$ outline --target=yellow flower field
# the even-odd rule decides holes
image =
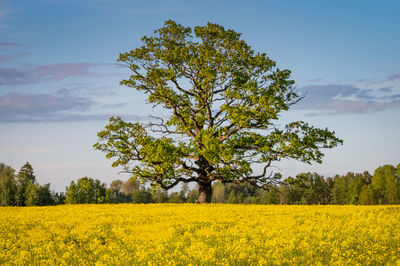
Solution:
[[[144,264],[159,265],[174,264],[187,265],[236,264],[240,265],[253,264],[383,264],[400,265],[400,206],[274,206],[252,205],[221,205],[161,204],[147,205],[119,204],[121,205],[72,205],[49,207],[0,207],[0,264],[24,265],[28,264],[77,265],[91,264],[102,265],[116,264],[121,265]]]

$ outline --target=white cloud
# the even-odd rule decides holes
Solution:
[[[306,94],[306,97],[294,108],[306,110],[321,110],[326,112],[319,112],[319,114],[332,114],[355,113],[364,113],[380,111],[387,109],[400,108],[400,94],[396,94],[396,91],[388,88],[370,89],[364,89],[350,85],[335,85],[319,85],[307,86],[299,88],[299,91]]]

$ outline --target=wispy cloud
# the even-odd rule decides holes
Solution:
[[[77,122],[98,121],[108,121],[110,117],[115,116],[119,116],[123,119],[128,121],[132,121],[147,120],[148,118],[149,117],[126,114],[111,113],[103,114],[105,113],[101,114],[65,114],[57,115],[41,120],[43,121],[27,120],[23,121],[26,122]]]
[[[70,77],[83,77],[81,76],[90,77],[96,77],[106,75],[108,75],[104,73],[92,72],[91,73],[90,68],[94,66],[98,66],[98,64],[86,63],[61,63],[59,64],[38,66],[31,70],[32,73],[44,79],[55,80],[59,80],[64,79]]]
[[[394,73],[392,74],[387,76],[383,78],[366,78],[359,80],[358,81],[355,85],[355,86],[365,88],[390,88],[394,87],[395,88],[400,89],[400,73]]]
[[[81,111],[86,110],[95,103],[87,98],[69,96],[61,97],[44,94],[7,94],[9,95],[0,96],[0,121],[5,122],[26,121],[30,120],[34,121],[36,120],[40,121],[45,119],[54,117],[61,112],[74,110]]]
[[[294,108],[306,110],[320,110],[319,114],[335,114],[358,113],[364,113],[380,111],[387,109],[400,108],[400,94],[388,94],[394,91],[388,88],[372,89],[363,89],[350,85],[318,85],[316,86],[308,86],[299,88],[299,91],[306,94],[306,97]]]
[[[60,96],[73,95],[84,95],[85,97],[94,98],[102,98],[107,97],[107,98],[111,97],[122,96],[119,90],[121,90],[121,87],[117,85],[104,86],[103,84],[99,85],[98,84],[82,83],[83,84],[73,83],[75,84],[70,84],[66,89],[66,87],[56,90],[56,94]]]
[[[0,42],[0,46],[1,48],[6,47],[13,47],[20,46],[20,44],[13,42]]]
[[[2,63],[15,60],[15,59],[28,55],[29,53],[20,49],[23,47],[20,43],[12,42],[6,42],[2,41],[4,42],[0,42],[0,63]]]
[[[29,74],[28,72],[15,69],[7,68],[3,68],[1,69],[0,70],[0,86],[4,86],[5,85],[9,86],[11,85],[28,84],[31,78]],[[33,80],[35,78],[33,77],[32,77]]]
[[[400,80],[400,74],[395,74],[390,76],[386,79],[389,81]]]
[[[48,65],[43,65],[39,66],[29,69],[22,70],[11,68],[0,68],[0,86],[13,86],[27,84],[37,83],[50,80],[57,81],[65,79],[72,77],[101,77],[115,75],[111,73],[106,73],[91,71],[91,68],[98,66],[102,66],[105,64],[96,64],[90,63],[83,62],[79,63],[63,63]]]
[[[87,99],[80,97],[60,97],[54,96],[47,94],[9,94],[4,96],[0,97],[0,110],[4,111],[7,110],[25,112],[34,112],[38,111],[42,112],[43,110],[52,112],[62,110],[69,109],[73,109],[84,110],[94,103]]]
[[[377,90],[384,93],[388,93],[392,92],[392,89],[391,88],[381,88]]]
[[[122,107],[128,105],[128,103],[115,103],[113,104],[105,104],[101,106],[101,108],[106,109],[112,109]]]
[[[128,120],[142,120],[147,118],[142,116],[108,113],[94,114],[86,113],[90,108],[96,104],[94,101],[86,98],[67,95],[61,96],[55,96],[47,94],[8,94],[6,95],[0,96],[0,123],[26,123],[49,122],[68,122],[91,121],[106,121],[112,116],[118,115]]]
[[[25,52],[17,52],[19,53],[14,53],[0,54],[0,63],[8,61],[11,61],[16,59],[27,55],[29,53]]]
[[[8,4],[7,1],[0,1],[0,31],[4,29],[6,29],[10,26],[6,23],[12,18],[13,11],[10,9]]]

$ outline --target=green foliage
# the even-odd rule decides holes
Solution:
[[[384,165],[384,166],[377,168],[374,173],[371,183],[373,189],[377,200],[379,204],[396,204],[400,203],[400,182],[398,174],[398,169],[391,165]]]
[[[109,193],[110,203],[126,203],[131,202],[132,198],[131,192],[136,186],[136,184],[132,184],[130,181],[124,182],[120,180],[115,180],[110,184]]]
[[[226,194],[225,189],[226,191],[224,184],[223,184],[219,182],[215,182],[212,187],[213,189],[212,202],[217,203],[224,203],[225,201]]]
[[[110,202],[109,201],[109,190],[107,190],[105,184],[100,183],[100,180],[99,180],[86,177],[78,179],[77,183],[71,180],[70,186],[66,188],[65,199],[65,203],[68,204],[106,203]]]
[[[16,204],[19,206],[24,206],[26,205],[25,192],[28,186],[28,185],[37,183],[36,182],[36,178],[32,167],[28,161],[26,164],[22,166],[17,176],[17,187]]]
[[[52,205],[56,204],[56,200],[58,200],[58,199],[55,193],[51,192],[50,188],[50,184],[46,184],[42,186],[39,186],[39,205],[44,206],[48,205]],[[59,202],[58,202],[58,204],[63,204]]]
[[[260,189],[246,182],[237,184],[233,183],[219,182],[214,182],[212,186],[213,191],[212,200],[213,203],[256,204],[302,204],[306,205],[317,204],[353,204],[370,205],[379,203],[377,196],[377,191],[374,190],[372,184],[380,181],[380,177],[379,173],[384,173],[383,169],[385,169],[390,181],[392,179],[397,180],[397,171],[393,171],[394,166],[384,166],[378,168],[373,177],[368,172],[360,173],[354,173],[350,172],[342,176],[337,175],[333,178],[326,178],[316,173],[302,173],[293,178],[287,178],[284,182],[271,186],[269,190]],[[188,186],[184,183],[180,191],[176,191],[169,194],[164,190],[160,191],[154,191],[152,194],[136,181],[130,180],[124,183],[121,181],[112,183],[110,189],[116,187],[123,187],[129,184],[131,197],[129,202],[144,203],[152,202],[157,203],[167,202],[172,203],[183,203],[187,202],[192,203],[196,202],[198,198],[198,187],[190,190]],[[400,201],[400,196],[391,200],[394,201]],[[392,204],[385,201],[381,200],[381,204]],[[385,188],[390,188],[390,182],[387,182]]]
[[[199,191],[198,188],[194,190],[190,190],[188,193],[187,200],[188,203],[196,203],[198,200],[199,195]]]
[[[302,173],[293,178],[289,178],[279,187],[280,194],[279,200],[281,204],[330,204],[330,190],[329,179],[326,180],[321,176],[316,173]]]
[[[151,192],[146,189],[143,187],[140,188],[135,190],[133,190],[131,195],[132,199],[132,203],[151,203],[152,201],[152,197]]]
[[[276,68],[276,63],[267,57],[265,53],[257,53],[241,38],[241,34],[216,24],[209,23],[205,26],[185,27],[170,20],[165,22],[164,27],[155,30],[153,36],[142,38],[143,46],[119,55],[118,61],[128,67],[133,73],[128,79],[121,80],[121,84],[141,91],[148,95],[148,101],[154,105],[162,107],[170,111],[170,116],[166,119],[153,117],[153,122],[148,125],[124,122],[119,117],[110,119],[110,124],[102,131],[98,133],[99,140],[93,147],[106,153],[106,158],[113,159],[113,167],[121,166],[135,178],[144,182],[149,182],[153,189],[169,189],[181,182],[197,182],[199,186],[199,199],[211,200],[211,196],[200,195],[211,192],[210,185],[213,181],[220,180],[226,183],[233,182],[247,182],[260,187],[268,188],[276,180],[266,172],[271,162],[289,158],[308,163],[321,162],[323,155],[321,148],[333,148],[343,142],[327,129],[317,129],[301,121],[290,123],[283,128],[274,125],[281,113],[302,99],[294,90],[294,81],[290,79],[290,71]],[[253,175],[251,164],[260,164],[265,168],[261,174]],[[150,132],[162,133],[161,137],[150,136]]]
[[[155,203],[164,203],[168,202],[168,195],[167,191],[163,190],[161,191],[155,191],[152,195],[152,201]]]
[[[27,206],[43,206],[52,205],[56,204],[56,200],[50,190],[50,184],[46,184],[42,186],[36,183],[29,183],[27,187],[24,194],[26,207]]]
[[[400,163],[399,163],[396,168],[397,177],[400,178]],[[399,184],[400,182],[400,180],[398,179]]]
[[[17,186],[15,177],[14,173],[14,169],[2,163],[0,163],[0,206],[4,206],[15,205],[17,190]]]
[[[359,196],[361,192],[362,188],[365,184],[365,180],[360,174],[356,175],[352,178],[352,181],[349,186],[349,189],[347,197],[347,203],[350,204],[357,204],[359,201]]]
[[[41,187],[36,181],[32,167],[28,162],[23,166],[17,176],[14,175],[14,170],[10,167],[0,163],[0,206],[35,206],[39,205],[41,206],[59,204],[64,203],[58,197],[61,195],[50,191],[50,184],[46,184]]]
[[[321,176],[316,173],[310,174],[312,173],[305,173],[297,176],[297,178],[301,178],[304,185],[301,194],[300,198],[299,203],[304,204],[329,204],[329,192],[328,187],[325,181]]]
[[[235,192],[234,190],[230,190],[232,191],[230,192],[226,202],[231,204],[234,203],[239,203]]]
[[[351,175],[341,176],[338,175],[334,177],[334,185],[332,191],[332,202],[335,204],[346,204],[348,203],[347,196],[350,182],[351,182]]]
[[[359,199],[359,204],[364,205],[372,205],[376,203],[374,192],[371,185],[364,184],[360,192]]]
[[[58,192],[54,193],[53,191],[52,196],[54,205],[65,204],[65,194],[62,192]]]
[[[174,192],[170,193],[170,194],[168,198],[168,202],[171,203],[182,203],[186,202],[186,199],[181,196],[179,192]]]
[[[264,204],[279,204],[279,190],[274,187],[269,190],[259,190],[256,199],[257,197],[257,201],[253,203]]]
[[[355,174],[350,172],[345,176],[335,176],[334,183],[332,190],[332,204],[359,204],[359,196],[364,185],[368,185],[371,179],[371,178],[367,171],[362,174]]]
[[[37,184],[33,183],[29,183],[25,190],[24,196],[25,200],[25,205],[28,206],[35,206],[39,205],[40,201],[40,188]]]

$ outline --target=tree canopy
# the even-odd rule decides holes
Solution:
[[[14,169],[2,163],[0,163],[0,206],[4,206],[13,205],[15,204],[15,198],[17,190],[17,186],[14,173]]]
[[[127,122],[118,117],[112,117],[104,130],[98,133],[99,140],[93,147],[106,153],[106,157],[114,160],[112,166],[121,166],[136,179],[150,183],[153,188],[169,189],[181,182],[197,182],[199,189],[199,202],[211,202],[212,182],[218,180],[224,183],[249,183],[258,187],[267,188],[282,176],[278,173],[268,172],[272,162],[284,159],[294,159],[306,163],[321,162],[323,157],[322,148],[332,148],[342,143],[331,130],[315,128],[302,121],[294,121],[283,127],[276,125],[281,112],[286,111],[303,98],[295,90],[294,81],[290,79],[290,71],[277,68],[276,63],[265,54],[256,52],[241,38],[241,34],[217,24],[209,23],[205,26],[185,27],[170,20],[165,22],[164,27],[155,30],[153,35],[142,37],[143,45],[128,52],[120,54],[118,61],[129,68],[132,72],[129,78],[122,80],[121,84],[143,92],[148,95],[148,102],[156,106],[160,106],[168,111],[168,115],[157,117],[153,116],[148,124]],[[257,174],[254,169],[261,169]]]
[[[15,175],[15,170],[10,167],[0,162],[0,206],[31,206],[42,205],[40,206],[59,204],[63,202],[63,193],[55,193],[50,190],[50,184],[39,185],[34,174],[32,166],[27,161],[21,168],[21,169],[17,175]]]
[[[70,186],[66,188],[65,199],[65,203],[70,204],[75,204],[80,203],[78,204],[91,203],[89,204],[98,203],[105,203],[109,202],[109,192],[106,188],[106,185],[99,180],[87,177],[84,177],[77,180],[77,182],[71,181]]]

